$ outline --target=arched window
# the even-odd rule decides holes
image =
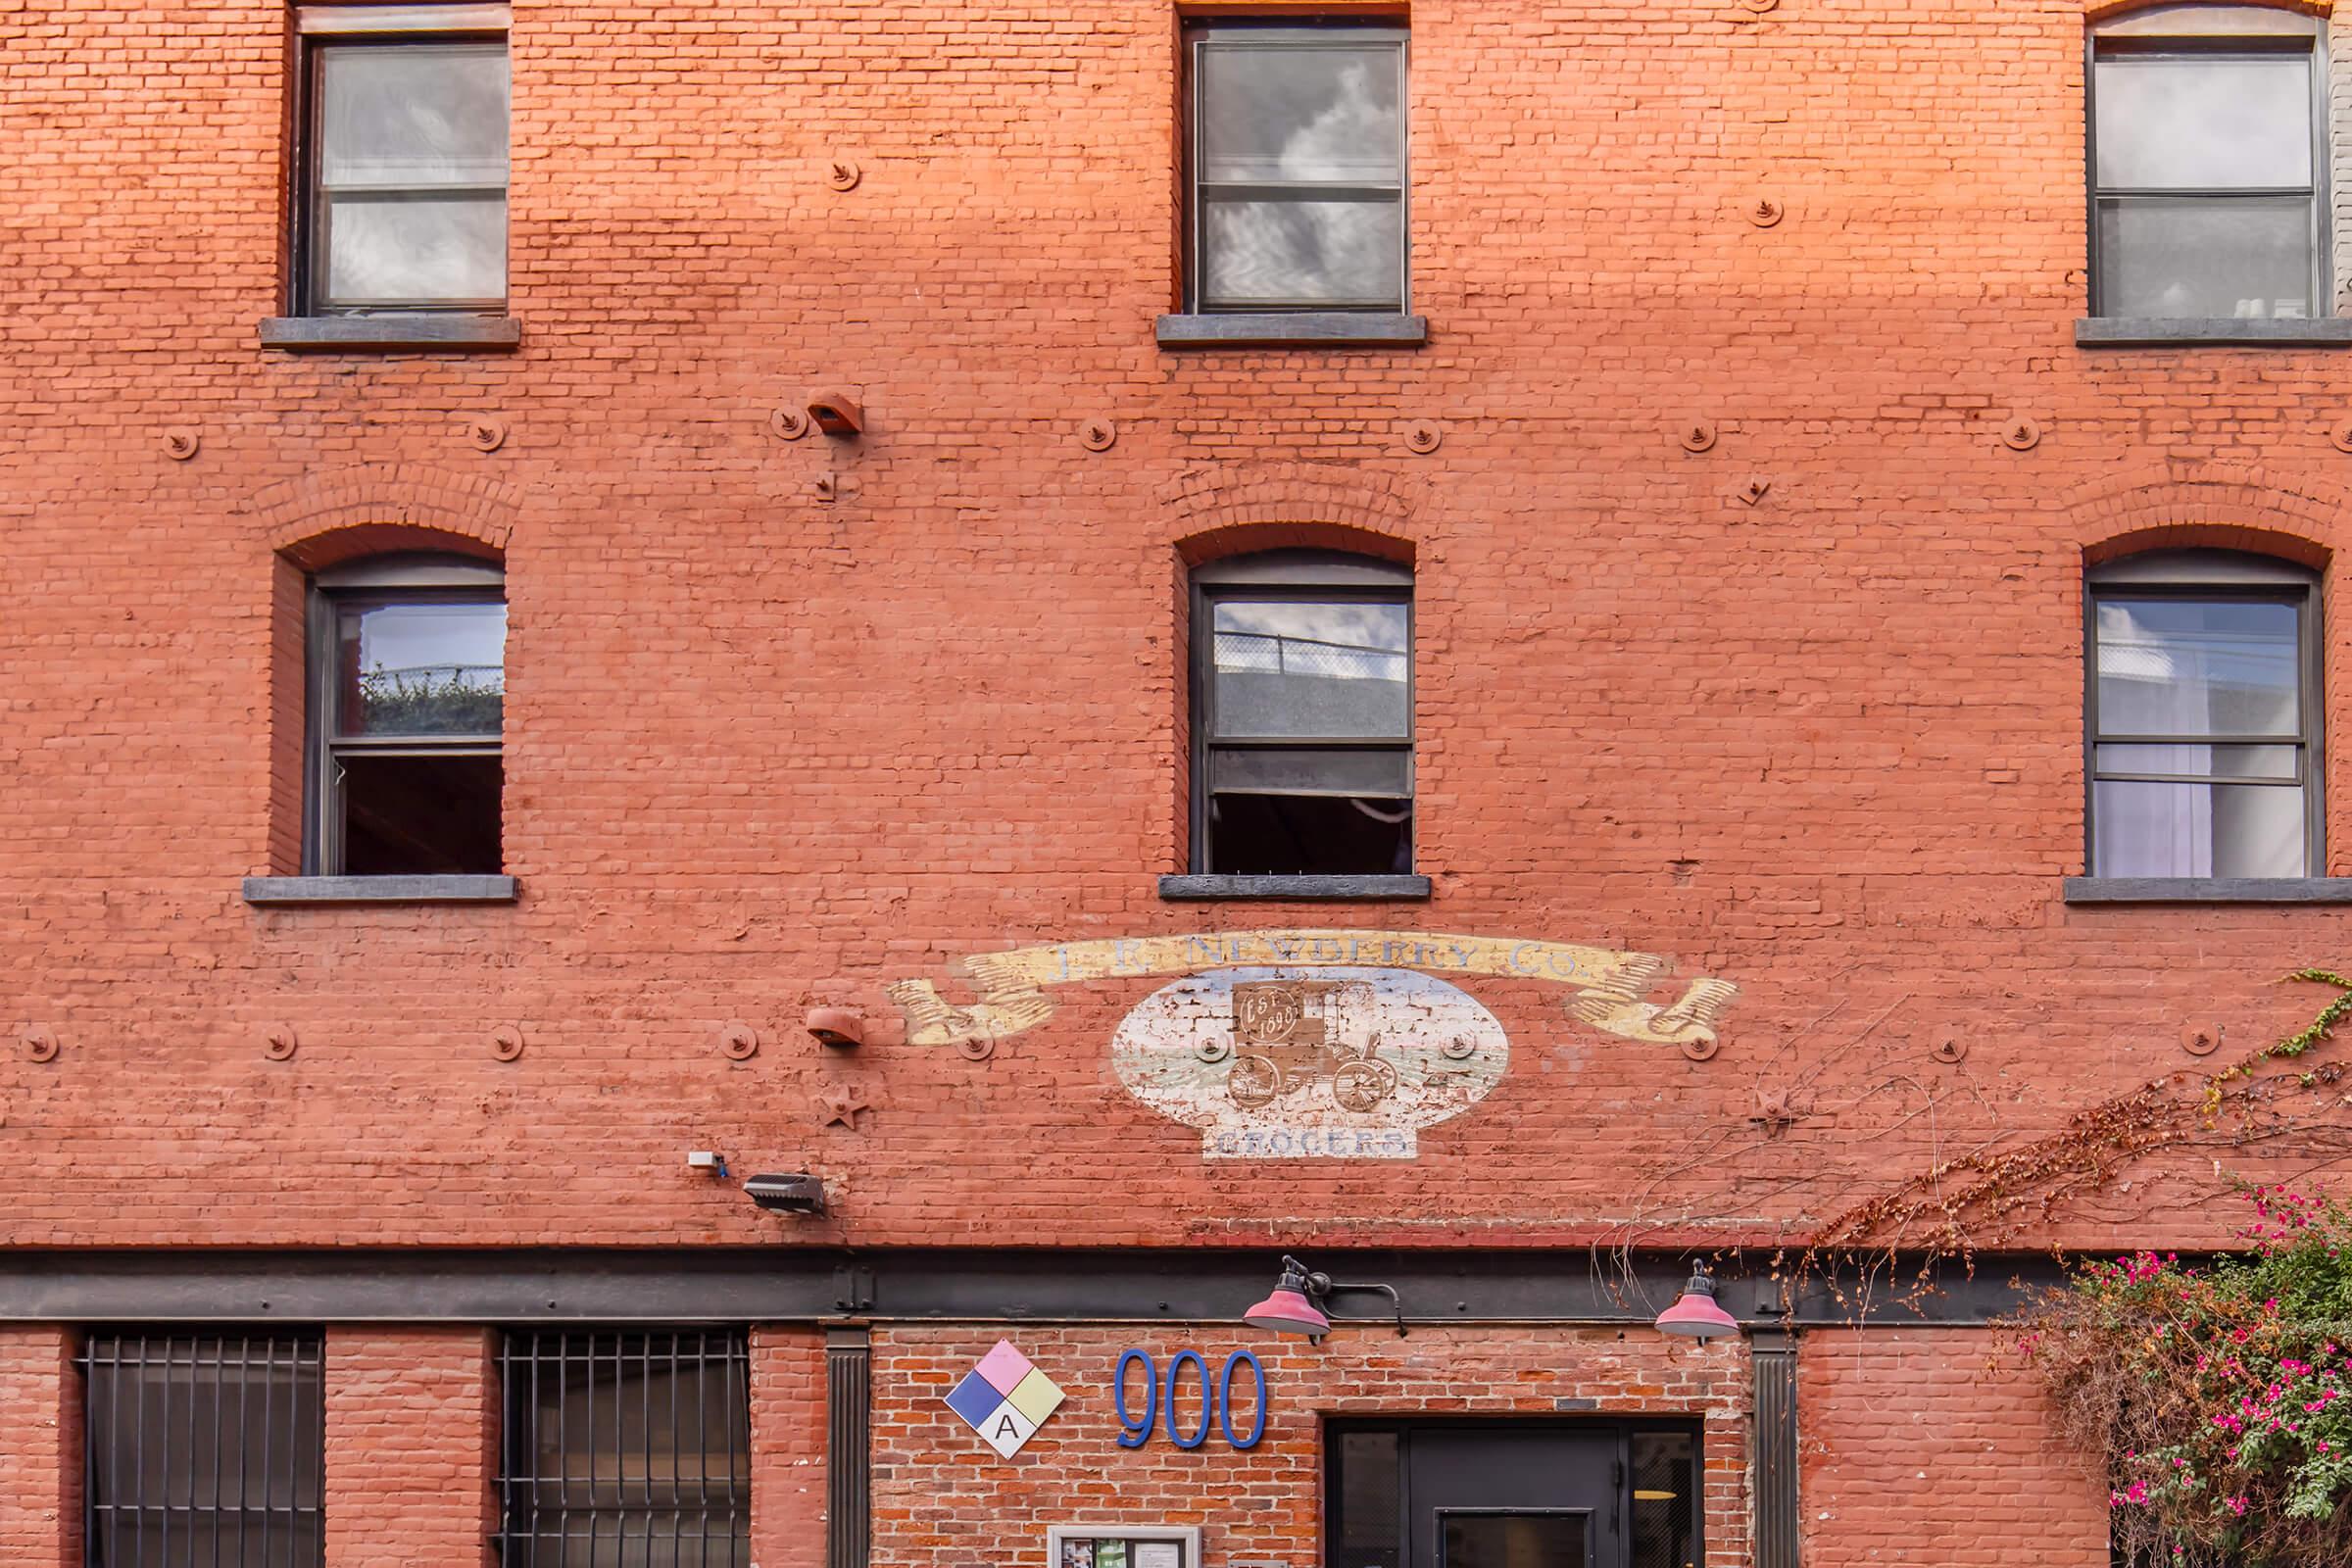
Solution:
[[[1193,573],[1194,871],[1235,876],[1387,875],[1411,871],[1413,831],[1412,579],[1409,568],[1373,558],[1306,551],[1279,551],[1214,562]]]
[[[502,569],[495,564],[448,555],[405,555],[369,559],[320,571],[312,578],[308,626],[308,749],[305,869],[310,875],[354,877],[498,873],[501,869],[502,738],[506,619]]]
[[[2132,556],[2092,568],[2087,581],[2091,676],[2087,681],[2090,874],[2109,878],[2297,878],[2322,874],[2321,740],[2316,577],[2301,566],[2268,558],[2213,550]]]
[[[2326,77],[2322,24],[2301,13],[2254,5],[2183,4],[2132,12],[2095,26],[2090,39],[2091,312],[2093,316],[2155,318],[2267,318],[2330,315],[2326,219]]]

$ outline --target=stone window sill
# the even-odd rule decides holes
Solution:
[[[262,906],[403,904],[512,904],[517,897],[517,882],[512,875],[467,875],[246,877],[243,883],[243,896],[247,904]]]
[[[259,322],[262,347],[292,351],[505,351],[519,346],[520,320],[509,316],[416,313],[405,315],[271,318]]]
[[[1281,901],[1305,902],[1371,901],[1410,902],[1427,901],[1432,895],[1431,879],[1423,874],[1381,875],[1307,875],[1286,876],[1166,875],[1159,879],[1159,898],[1169,901]]]
[[[2352,318],[2085,318],[2076,321],[2076,341],[2079,347],[2298,346],[2352,347]]]
[[[2064,900],[2070,905],[2181,905],[2194,904],[2352,905],[2352,878],[2123,878],[2068,877],[2064,885]]]
[[[1295,313],[1164,315],[1157,318],[1155,339],[1162,348],[1198,348],[1261,346],[1337,347],[1361,346],[1420,346],[1428,340],[1428,322],[1425,317],[1348,312],[1298,312]]]

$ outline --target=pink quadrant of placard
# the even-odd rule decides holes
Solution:
[[[1007,1341],[1001,1341],[978,1363],[975,1370],[1002,1394],[1009,1395],[1034,1368],[1033,1363]]]

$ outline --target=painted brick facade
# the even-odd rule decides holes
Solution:
[[[1984,1331],[1823,1332],[1809,1337],[1800,1362],[1806,1563],[1816,1568],[1933,1562],[1957,1567],[2033,1562],[2096,1564],[2107,1560],[2105,1499],[2066,1449],[2020,1413],[2032,1407],[2033,1392],[2017,1366],[2014,1348]]]
[[[1152,322],[1176,302],[1177,7],[862,0],[518,0],[514,13],[513,355],[285,354],[257,347],[256,321],[281,312],[290,41],[282,4],[0,0],[0,134],[18,182],[0,221],[0,1247],[1087,1246],[1768,1248],[1959,1153],[2021,1143],[2192,1058],[2185,1027],[2250,1049],[2312,1012],[2280,972],[2337,955],[2345,916],[2321,907],[2068,906],[2083,858],[2083,563],[2159,544],[2264,549],[2325,569],[2328,730],[2352,736],[2352,612],[2331,569],[2352,496],[2341,354],[2320,349],[2085,350],[2082,0],[1415,1],[1410,12],[1412,308],[1432,322],[1424,349],[1164,351]],[[1158,978],[1090,980],[985,1061],[908,1044],[885,987],[918,978],[966,1003],[960,958],[1043,943],[1288,927],[1464,934],[1634,949],[1740,988],[1711,1060],[1595,1031],[1540,979],[1464,980],[1513,1046],[1500,1087],[1398,1162],[1217,1160],[1120,1088],[1106,1042]],[[1360,549],[1415,567],[1419,850],[1428,905],[1172,905],[1156,880],[1187,867],[1187,567],[1294,543]],[[239,879],[299,867],[302,573],[377,551],[437,543],[505,560],[510,606],[504,858],[523,890],[514,906],[254,907]],[[1859,1334],[1805,1349],[1808,1562],[2103,1561],[2095,1498],[2034,1442],[2023,1390],[1978,1338]],[[1235,1560],[1312,1558],[1312,1409],[1542,1410],[1558,1395],[1705,1416],[1719,1568],[1745,1548],[1737,1351],[1470,1329],[1295,1355]],[[477,1560],[497,1422],[482,1331],[333,1327],[327,1342],[332,1568]],[[965,1568],[1000,1536],[950,1527],[967,1502],[1022,1530],[1092,1496],[1054,1428],[1025,1468],[917,1462],[954,1436],[924,1395],[991,1333],[877,1331],[876,1563]],[[72,1332],[0,1330],[0,1555],[48,1568],[75,1560]],[[756,1556],[765,1568],[822,1560],[822,1344],[798,1325],[755,1342]],[[2048,1241],[2190,1247],[2228,1236],[2216,1194],[2266,1156],[2203,1152],[2060,1213]],[[682,1164],[689,1148],[826,1179],[830,1215],[780,1219]],[[769,415],[835,386],[863,400],[863,438],[778,440]],[[1101,1424],[1112,1331],[1027,1335],[1073,1363],[1074,1410]],[[2352,746],[2327,760],[2328,871],[2352,874]],[[1178,1513],[1228,1477],[1208,1452],[1137,1473]],[[861,1009],[867,1046],[828,1054],[800,1026],[812,1004]],[[1887,1444],[1926,1445],[1961,1479],[1936,1493]],[[511,426],[495,453],[466,439],[479,416]]]
[[[487,1337],[480,1329],[358,1327],[332,1329],[326,1347],[324,1508],[326,1568],[385,1568],[421,1561],[492,1566],[487,1535],[496,1525],[492,1487],[498,1472],[499,1418],[497,1386]]]
[[[5,820],[13,1018],[61,1040],[56,1062],[6,1061],[13,1131],[44,1152],[0,1174],[11,1240],[47,1245],[182,1242],[770,1240],[778,1227],[679,1163],[689,1145],[826,1174],[840,1219],[791,1236],[936,1241],[985,1199],[1068,1243],[1325,1235],[1411,1243],[1792,1235],[1841,1198],[2180,1067],[2185,1018],[2254,1043],[2306,1009],[2277,973],[2327,952],[2337,917],[2314,910],[2069,908],[2058,883],[2082,865],[2080,565],[2117,541],[2248,540],[2324,563],[2342,524],[2343,459],[2327,441],[2337,360],[2317,349],[2091,352],[2069,342],[2082,303],[2081,13],[2073,6],[1419,6],[1413,15],[1414,299],[1434,331],[1424,351],[1166,353],[1150,326],[1171,300],[1171,12],[890,4],[818,8],[524,4],[514,29],[514,299],[527,341],[513,357],[281,355],[254,345],[276,301],[284,19],[276,7],[28,7],[0,15],[15,66],[7,113],[42,192],[12,215],[11,398]],[[885,984],[1021,942],[1305,922],[1544,937],[1641,949],[1741,986],[1725,1055],[1700,1065],[1580,1031],[1545,993],[1490,998],[1523,1054],[1506,1090],[1366,1198],[1338,1165],[1284,1193],[1198,1161],[1106,1078],[1100,1043],[1138,988],[1103,983],[986,1065],[893,1047]],[[1184,864],[1181,581],[1186,559],[1338,529],[1416,563],[1423,909],[1165,906],[1153,879]],[[294,867],[292,567],[429,534],[504,547],[512,605],[506,850],[518,907],[260,911],[241,903],[240,876]],[[769,411],[834,383],[863,395],[863,440],[778,442]],[[796,1025],[812,1001],[863,1006],[881,1038],[858,1059],[820,1059]],[[1082,1177],[1116,1148],[1150,1173],[1151,1203],[1096,1205]],[[1506,1152],[1566,1142],[1589,1152],[1531,1188]],[[1749,1125],[1758,1090],[1789,1090],[1802,1119],[1776,1141]],[[2334,868],[2352,864],[2352,779],[2331,760]],[[855,1130],[819,1125],[818,1096],[849,1084],[874,1106]],[[1657,1151],[1730,1139],[1742,1157],[1662,1169]],[[2011,410],[2048,432],[2024,454],[1995,439]],[[496,454],[466,445],[472,414],[511,421]],[[767,1041],[741,1065],[718,1049],[737,1019]],[[1407,454],[1402,423],[1443,423],[1438,454]],[[1759,230],[1739,204],[1761,191],[1789,215]],[[194,461],[163,455],[166,426],[200,432]],[[1095,415],[1120,425],[1107,454],[1077,442]],[[826,188],[835,154],[861,162],[858,190]],[[1703,456],[1675,439],[1693,417],[1722,432]],[[286,1024],[296,1059],[264,1061],[263,1032]],[[1957,1070],[1926,1054],[1947,1033],[1973,1047]],[[506,1023],[527,1042],[513,1065],[487,1051]]]
[[[1221,1325],[1153,1326],[1139,1330],[1023,1332],[1019,1346],[1069,1396],[1010,1464],[1000,1460],[942,1401],[997,1337],[968,1329],[902,1329],[877,1337],[874,1502],[877,1564],[892,1568],[961,1568],[970,1563],[1036,1559],[1051,1525],[1200,1525],[1204,1559],[1229,1562],[1298,1561],[1314,1549],[1324,1515],[1322,1421],[1352,1416],[1459,1417],[1680,1416],[1701,1428],[1708,1565],[1746,1563],[1746,1357],[1737,1346],[1679,1347],[1644,1329],[1540,1335],[1440,1327],[1396,1340],[1385,1326],[1342,1330],[1320,1348],[1270,1347],[1264,1336]],[[1255,1350],[1268,1376],[1268,1420],[1259,1447],[1238,1452],[1215,1434],[1200,1449],[1179,1449],[1159,1426],[1140,1448],[1121,1451],[1112,1382],[1123,1350],[1150,1345],[1163,1369],[1175,1348],[1198,1349],[1214,1375],[1233,1349]],[[1189,1432],[1200,1415],[1186,1381],[1178,1428]],[[1250,1380],[1242,1376],[1236,1424],[1247,1434]],[[1130,1414],[1144,1408],[1139,1374],[1128,1386]]]

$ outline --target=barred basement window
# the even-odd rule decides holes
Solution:
[[[314,1334],[155,1331],[92,1333],[81,1359],[85,1382],[85,1553],[87,1568],[314,1568],[322,1561],[323,1404],[320,1339]]]
[[[745,1568],[749,1561],[748,1336],[741,1329],[668,1332],[518,1332],[507,1336],[500,1355],[506,1409],[500,1541],[505,1568]]]

